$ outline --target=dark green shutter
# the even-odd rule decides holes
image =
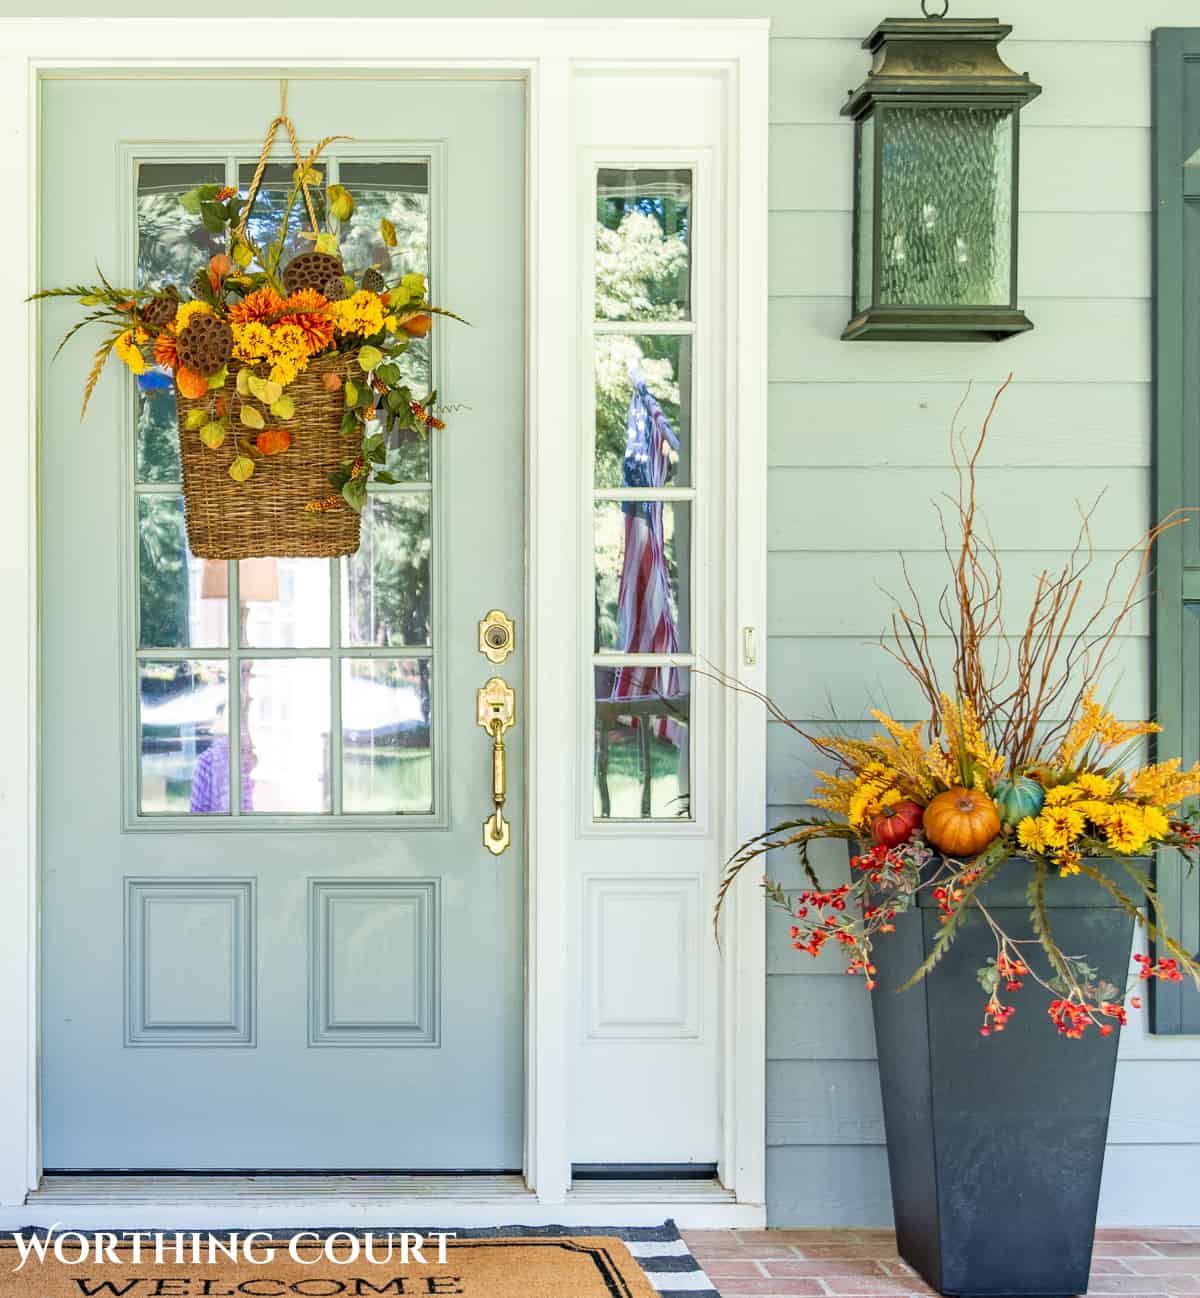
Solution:
[[[1158,518],[1179,507],[1200,505],[1200,29],[1158,29],[1154,34],[1154,163],[1155,235],[1154,270],[1155,350],[1154,493]],[[1181,753],[1186,765],[1200,759],[1200,519],[1200,514],[1159,543],[1155,584],[1155,714],[1164,727],[1157,750],[1165,756]],[[1187,873],[1177,853],[1159,853],[1157,881],[1166,921],[1189,950],[1200,948],[1200,876]],[[1151,989],[1152,1031],[1163,1034],[1200,1033],[1200,994],[1189,984],[1155,983]]]

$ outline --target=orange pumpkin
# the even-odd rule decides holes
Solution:
[[[955,787],[935,797],[926,807],[923,817],[923,828],[930,843],[945,855],[961,859],[972,857],[982,851],[1000,833],[1001,827],[997,806],[988,795],[979,790]]]

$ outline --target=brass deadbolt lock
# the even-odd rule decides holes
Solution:
[[[502,664],[515,649],[515,623],[500,609],[492,609],[479,624],[479,649],[492,664]]]

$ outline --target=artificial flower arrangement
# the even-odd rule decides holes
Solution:
[[[272,124],[256,174],[244,201],[233,188],[204,184],[179,197],[184,209],[200,218],[209,234],[226,234],[226,251],[214,255],[188,286],[169,285],[151,290],[114,287],[102,274],[100,284],[44,290],[34,298],[73,297],[90,312],[62,341],[87,324],[106,328],[84,389],[82,417],[109,356],[114,354],[137,376],[156,366],[172,377],[176,390],[189,538],[193,553],[208,558],[246,557],[258,553],[347,553],[358,547],[358,514],[366,503],[368,482],[394,482],[386,469],[388,436],[404,429],[422,437],[445,424],[435,415],[436,391],[416,398],[397,363],[412,341],[430,332],[433,314],[454,315],[428,302],[426,279],[415,272],[390,280],[378,264],[367,269],[357,283],[344,272],[336,229],[354,213],[354,198],[342,185],[329,186],[325,195],[330,228],[322,229],[310,190],[324,181],[316,160],[334,137],[327,137],[302,159],[289,118],[282,115]],[[297,164],[276,235],[260,248],[250,236],[248,221],[278,126],[287,126]],[[314,245],[282,264],[289,223],[298,200],[303,199],[311,229],[301,236]],[[252,480],[267,459],[296,457],[299,451],[310,471],[282,475],[268,486]],[[280,514],[280,509],[309,516],[284,520],[255,539],[255,511]],[[332,542],[321,542],[322,514],[355,512]],[[384,218],[379,231],[386,248],[396,247],[396,229]],[[238,499],[238,487],[250,491],[250,500]]]
[[[957,553],[946,547],[953,574],[938,609],[954,643],[953,684],[942,686],[931,655],[929,627],[910,581],[908,608],[898,606],[882,644],[914,678],[930,710],[927,720],[906,726],[875,709],[880,732],[869,738],[807,734],[767,697],[718,672],[723,683],[762,699],[773,714],[837,765],[819,775],[811,804],[826,814],[789,820],[746,842],[727,866],[714,917],[742,868],[773,849],[796,847],[811,887],[793,897],[772,879],[763,881],[769,900],[790,913],[792,946],[815,957],[832,942],[846,954],[846,971],[877,987],[873,948],[925,892],[935,903],[941,925],[927,956],[903,987],[915,985],[939,963],[969,915],[978,915],[994,937],[995,953],[977,972],[984,998],[981,1035],[1003,1032],[1016,1006],[1005,1000],[1031,980],[1049,995],[1048,1015],[1060,1033],[1076,1040],[1094,1025],[1106,1037],[1140,1001],[1116,970],[1106,977],[1089,964],[1086,953],[1066,952],[1054,938],[1045,891],[1052,875],[1089,879],[1106,891],[1166,953],[1156,960],[1137,954],[1135,984],[1151,979],[1200,982],[1200,964],[1165,930],[1146,855],[1161,847],[1180,850],[1193,868],[1200,849],[1197,813],[1184,805],[1200,792],[1200,763],[1185,771],[1178,757],[1134,765],[1131,745],[1161,729],[1151,721],[1121,722],[1097,701],[1097,687],[1121,627],[1136,606],[1156,538],[1186,520],[1174,514],[1147,533],[1125,557],[1141,560],[1123,600],[1112,598],[1119,570],[1108,580],[1101,606],[1087,618],[1076,618],[1091,551],[1086,513],[1079,541],[1061,571],[1041,573],[1022,635],[1011,648],[1002,634],[1002,572],[996,551],[981,535],[976,503],[976,465],[1004,383],[973,449],[951,442],[959,488],[949,507],[959,526]],[[982,901],[980,891],[1016,857],[1034,866],[1027,893],[1032,936],[1016,937]],[[850,882],[825,887],[810,860],[810,845],[825,838],[851,843]]]

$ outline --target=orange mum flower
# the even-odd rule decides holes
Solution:
[[[178,359],[176,338],[174,334],[164,331],[155,336],[153,353],[156,364],[175,370],[178,366]]]
[[[280,312],[284,304],[283,300],[273,288],[267,286],[248,295],[242,302],[231,305],[228,311],[229,321],[234,324],[243,324],[266,321]]]
[[[258,434],[255,444],[257,449],[265,456],[275,455],[287,450],[291,444],[292,438],[290,431],[279,428],[268,428]]]
[[[326,297],[315,289],[302,289],[288,297],[281,306],[294,314],[284,315],[278,323],[297,326],[303,332],[305,345],[309,355],[314,355],[323,350],[332,341],[334,332],[334,321],[328,310],[329,303]]]

